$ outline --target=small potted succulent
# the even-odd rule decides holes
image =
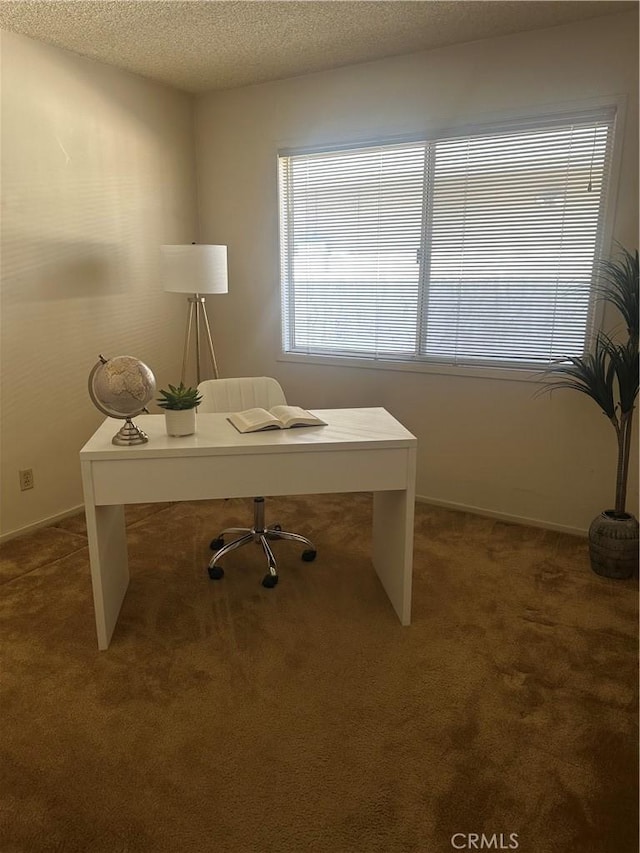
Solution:
[[[162,389],[158,392],[162,395],[156,401],[158,405],[165,410],[166,433],[171,436],[184,436],[193,434],[196,430],[196,408],[202,400],[201,396],[196,388],[188,387],[181,381],[179,386],[168,385],[168,390]]]

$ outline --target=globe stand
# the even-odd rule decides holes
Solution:
[[[146,433],[134,424],[130,417],[127,417],[124,424],[112,439],[112,444],[120,446],[127,446],[143,444],[148,442],[148,437]]]

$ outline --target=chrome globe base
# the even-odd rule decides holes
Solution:
[[[121,428],[111,440],[114,445],[124,446],[137,445],[147,443],[149,439],[146,433],[134,424],[129,416]]]

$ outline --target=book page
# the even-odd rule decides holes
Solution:
[[[285,405],[274,406],[270,412],[279,419],[285,428],[289,428],[293,426],[318,425],[323,425],[325,422],[301,407]]]
[[[254,408],[229,415],[228,420],[241,432],[250,432],[268,428],[280,428],[281,425],[277,417],[263,408]]]

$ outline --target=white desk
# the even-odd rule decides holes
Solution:
[[[327,426],[239,434],[222,414],[197,414],[197,434],[185,437],[167,437],[163,415],[142,415],[134,420],[150,437],[147,444],[128,447],[115,446],[110,441],[123,422],[108,417],[80,452],[96,624],[99,649],[108,648],[129,582],[124,504],[220,498],[373,491],[373,562],[377,573],[403,626],[410,622],[416,453],[416,438],[383,408],[314,410]],[[203,569],[203,584],[211,582]],[[316,542],[320,558],[323,542]]]

